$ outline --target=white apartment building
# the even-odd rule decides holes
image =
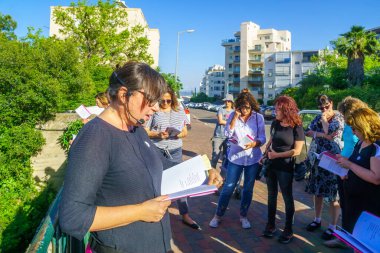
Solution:
[[[205,75],[202,79],[200,86],[200,92],[206,93],[205,94],[209,97],[215,97],[224,98],[225,96],[225,79],[224,77],[225,69],[223,66],[219,65],[215,65],[211,67],[210,67],[205,71]]]
[[[260,26],[251,22],[243,22],[240,26],[240,31],[236,32],[233,39],[222,40],[222,44],[225,48],[225,77],[226,81],[225,88],[226,92],[233,94],[235,96],[244,88],[248,88],[254,95],[258,99],[264,99],[264,56],[266,52],[291,51],[291,34],[288,30],[260,29]]]
[[[281,93],[286,88],[298,86],[301,80],[312,72],[316,68],[316,63],[311,62],[311,58],[318,55],[320,51],[281,51],[283,52],[264,53],[264,85],[263,100],[266,105],[268,100],[273,100],[277,94]]]
[[[160,36],[159,29],[149,28],[148,24],[141,9],[139,8],[130,8],[125,5],[117,8],[123,8],[128,14],[128,22],[131,27],[138,25],[145,27],[145,36],[150,40],[150,44],[148,49],[148,53],[153,57],[154,62],[152,66],[155,69],[159,64],[159,56]],[[59,7],[64,8],[70,8],[72,7],[50,6],[50,25],[49,36],[55,35],[59,38],[64,38],[64,36],[59,32],[60,26],[54,22],[53,13],[55,8]]]

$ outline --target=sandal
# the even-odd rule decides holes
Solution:
[[[319,222],[314,221],[312,222],[311,223],[307,225],[306,230],[312,232],[321,227],[321,222],[317,223]]]

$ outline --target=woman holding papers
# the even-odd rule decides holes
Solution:
[[[324,199],[329,203],[330,207],[331,222],[330,223],[327,230],[322,234],[322,238],[326,240],[332,239],[333,229],[335,229],[338,221],[340,208],[339,205],[337,192],[338,188],[336,175],[318,166],[318,161],[317,158],[311,166],[311,171],[309,179],[307,181],[306,191],[309,193],[314,195],[315,219],[305,228],[309,231],[314,231],[321,227],[321,215]],[[317,148],[316,152],[319,154],[324,151],[328,151],[334,154],[339,154],[341,151],[342,145],[341,141],[344,124],[344,120],[342,114],[333,110],[333,101],[326,95],[321,95],[317,98],[317,102],[322,114],[315,117],[308,128],[306,135],[315,139]]]
[[[145,128],[149,136],[157,147],[160,149],[164,156],[177,163],[182,163],[182,147],[183,145],[182,138],[186,137],[187,133],[187,129],[186,125],[189,123],[183,108],[180,108],[178,101],[174,92],[172,89],[168,88],[167,92],[162,96],[159,105],[159,110],[153,114],[147,123]],[[194,229],[200,229],[200,226],[189,216],[187,198],[182,198],[177,200],[177,204],[179,209],[180,215],[182,215],[182,222],[186,225]]]
[[[280,96],[275,101],[276,119],[272,122],[271,129],[271,136],[267,146],[268,158],[272,161],[268,169],[266,178],[268,191],[268,221],[265,229],[263,235],[269,238],[273,237],[276,230],[275,219],[277,204],[278,186],[279,184],[285,203],[285,214],[286,212],[285,228],[279,238],[279,242],[284,243],[289,243],[293,236],[292,224],[295,210],[292,190],[292,186],[294,174],[294,165],[295,161],[294,157],[300,154],[304,143],[304,133],[300,116],[298,114],[298,108],[296,103],[293,98],[286,96]]]
[[[225,134],[230,140],[230,148],[228,154],[227,176],[221,193],[215,215],[209,223],[210,227],[217,228],[222,217],[227,209],[230,198],[243,170],[244,172],[244,184],[242,194],[240,210],[240,221],[243,229],[247,229],[252,228],[247,218],[247,214],[252,200],[253,190],[255,180],[259,165],[258,163],[262,155],[260,148],[266,141],[264,119],[262,115],[258,113],[259,109],[259,105],[251,93],[240,93],[235,102],[235,110],[229,118],[225,127]]]
[[[92,120],[82,128],[71,148],[69,154],[59,214],[59,221],[62,231],[82,241],[87,232],[91,232],[89,247],[96,253],[113,252],[167,252],[171,249],[170,244],[171,234],[169,217],[167,209],[171,203],[166,196],[161,196],[161,182],[163,169],[171,167],[174,163],[163,157],[151,141],[141,125],[151,117],[153,113],[159,110],[158,102],[166,90],[167,85],[160,74],[144,63],[130,62],[112,73],[108,90],[111,102],[110,106],[96,118]],[[211,174],[217,181],[221,179],[213,169]]]
[[[367,211],[380,217],[380,148],[375,142],[380,139],[380,119],[378,113],[368,108],[360,108],[351,113],[347,119],[347,124],[350,125],[354,133],[360,139],[356,145],[353,152],[349,158],[339,156],[338,163],[349,170],[347,176],[343,179],[344,200],[345,206],[344,210],[343,228],[349,232],[352,233],[355,224],[360,215],[363,211]]]

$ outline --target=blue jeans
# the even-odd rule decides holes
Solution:
[[[176,149],[168,150],[166,151],[162,149],[160,149],[164,156],[173,161],[180,163],[183,161],[182,156],[182,148],[178,148]],[[188,213],[188,207],[187,198],[181,198],[176,201],[179,211],[180,215],[183,215]],[[165,153],[168,151],[171,157],[167,157],[169,156]]]
[[[258,172],[258,163],[251,165],[246,166],[242,165],[237,165],[229,161],[227,169],[227,176],[221,193],[219,198],[218,205],[216,213],[217,216],[223,216],[228,206],[230,198],[241,175],[244,169],[244,181],[241,200],[240,210],[240,214],[242,217],[246,217],[249,208],[252,201],[254,183],[255,181],[256,175]]]

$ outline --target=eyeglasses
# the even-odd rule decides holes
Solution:
[[[330,108],[330,104],[329,104],[325,106],[321,106],[319,107],[320,109],[321,110],[328,110]]]
[[[249,106],[244,106],[246,105],[240,107],[240,109],[252,110],[251,109],[251,107]]]
[[[148,99],[147,100],[147,96],[145,92],[143,91],[137,90],[137,92],[138,92],[144,96],[144,100],[145,98],[148,102],[148,104],[150,107],[154,107],[159,101],[160,100],[152,100],[152,101]]]
[[[166,104],[164,103],[168,104],[171,104],[172,100],[170,99],[164,100],[166,99],[161,99],[160,102],[162,104]]]

